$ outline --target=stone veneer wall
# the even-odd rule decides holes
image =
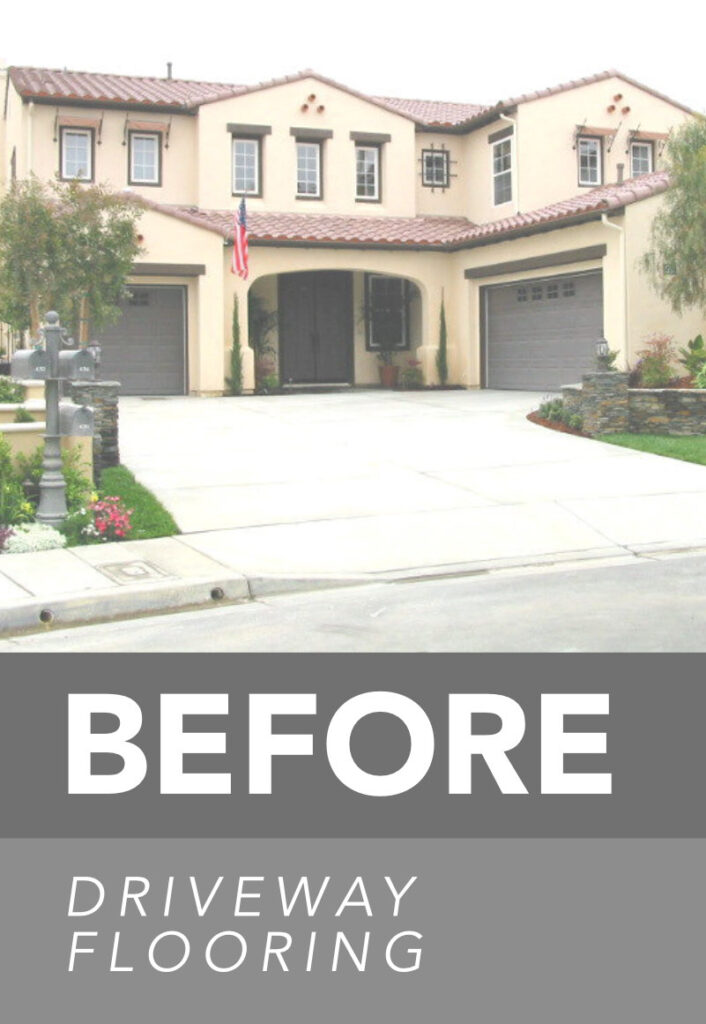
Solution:
[[[706,434],[706,390],[694,389],[628,389],[628,374],[617,372],[604,372],[584,375],[582,385],[569,385],[562,388],[564,403],[571,414],[583,417],[583,429],[589,434],[614,433],[645,433],[665,435],[691,435]]]
[[[97,483],[103,468],[118,465],[120,460],[119,447],[118,403],[120,383],[112,381],[87,381],[71,383],[71,398],[78,404],[91,406],[94,411],[94,426],[93,449],[94,475]]]

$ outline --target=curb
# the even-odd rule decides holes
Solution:
[[[645,544],[627,548],[603,548],[526,557],[437,565],[345,575],[236,575],[152,581],[119,590],[84,591],[79,595],[29,598],[16,605],[3,607],[0,637],[6,639],[14,635],[46,631],[68,626],[90,625],[101,622],[203,608],[217,604],[243,603],[302,592],[363,586],[399,584],[534,570],[555,570],[635,563],[652,558],[686,557],[706,553],[706,544],[691,547],[668,544]]]

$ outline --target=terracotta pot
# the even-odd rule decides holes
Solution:
[[[385,388],[393,388],[397,386],[399,367],[391,364],[384,364],[379,366],[379,370],[381,385]]]

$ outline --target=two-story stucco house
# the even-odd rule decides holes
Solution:
[[[7,69],[0,140],[2,155],[0,187],[29,175],[100,182],[141,196],[145,206],[140,225],[143,248],[120,323],[103,334],[104,376],[120,379],[127,394],[221,394],[227,371],[234,297],[238,299],[246,388],[254,387],[254,357],[248,342],[248,291],[270,320],[270,356],[283,385],[377,384],[380,347],[393,345],[400,363],[416,358],[433,384],[442,298],[449,331],[449,382],[474,387],[549,389],[576,380],[592,363],[601,334],[629,365],[649,334],[666,330],[683,343],[701,328],[700,317],[677,319],[652,291],[637,266],[668,180],[660,165],[667,133],[691,115],[689,109],[614,71],[487,106],[366,96],[309,71],[254,87],[13,67]],[[250,247],[250,276],[245,282],[230,271],[235,209],[246,198]]]

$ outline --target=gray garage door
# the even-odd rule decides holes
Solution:
[[[602,272],[526,280],[508,285],[488,287],[486,291],[486,383],[489,388],[552,390],[580,380],[581,374],[595,368],[595,346],[603,330]]]
[[[132,286],[130,298],[123,303],[121,319],[99,334],[97,339],[102,347],[100,377],[105,380],[119,380],[122,385],[121,393],[128,395],[183,395],[186,389],[185,368],[185,290],[178,286]]]

